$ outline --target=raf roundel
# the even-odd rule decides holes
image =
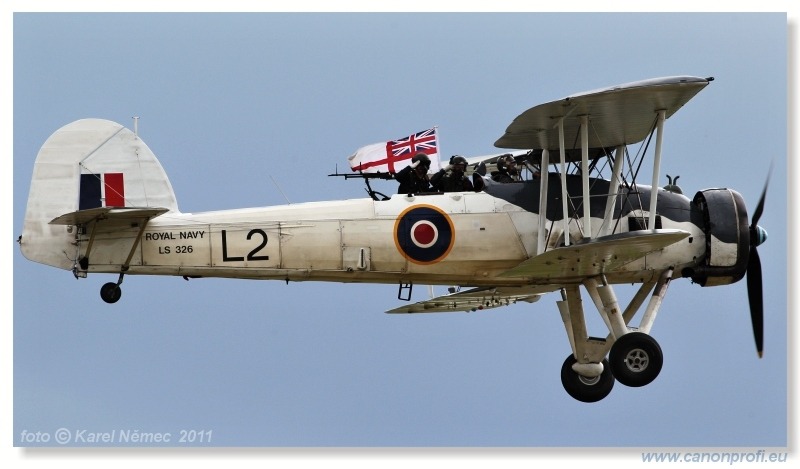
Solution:
[[[397,219],[395,225],[395,241],[398,251],[408,260],[417,264],[431,264],[439,262],[447,256],[454,244],[455,234],[452,222],[448,215],[436,207],[428,205],[418,205],[402,212]]]

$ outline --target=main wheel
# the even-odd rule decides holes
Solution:
[[[118,284],[112,282],[104,284],[101,288],[100,293],[101,297],[105,302],[110,303],[114,303],[118,301],[121,296],[121,289]]]
[[[627,386],[634,387],[644,386],[652,382],[660,373],[663,363],[663,353],[657,341],[647,334],[640,332],[630,332],[617,339],[610,349],[609,358],[612,372],[617,381]]]
[[[600,376],[592,378],[583,376],[574,371],[572,367],[577,361],[571,353],[565,361],[561,370],[561,378],[563,387],[570,396],[579,401],[588,403],[600,401],[610,393],[614,385],[615,380],[610,368],[607,360],[602,360],[603,370]]]

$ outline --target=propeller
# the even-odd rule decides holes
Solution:
[[[756,248],[766,240],[767,236],[767,231],[757,224],[763,212],[766,194],[769,182],[769,174],[757,206],[755,210],[749,227],[750,233],[750,244],[748,265],[746,270],[748,295],[752,325],[757,352],[760,359],[763,355],[763,296],[762,273],[760,258]]]

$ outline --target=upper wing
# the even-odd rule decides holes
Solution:
[[[558,289],[561,285],[526,285],[524,286],[513,286],[481,287],[437,297],[405,306],[399,307],[385,312],[391,314],[408,313],[456,312],[461,311],[468,312],[510,305],[522,301],[530,303],[535,302],[544,294]]]
[[[636,143],[644,139],[653,129],[656,111],[665,110],[667,119],[714,79],[688,76],[676,76],[640,81],[573,95],[560,100],[536,106],[520,114],[508,127],[504,135],[494,143],[498,148],[559,150],[559,134],[556,127],[560,119],[564,118],[564,134],[567,145],[578,140],[581,122],[580,116],[588,115],[590,120],[589,148],[611,148],[619,145]],[[574,156],[580,160],[580,153]]]

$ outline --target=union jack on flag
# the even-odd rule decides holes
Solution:
[[[438,171],[439,167],[438,145],[436,127],[434,127],[400,139],[370,145],[360,148],[348,158],[351,168],[355,172],[377,173],[386,172],[393,174],[410,164],[411,158],[420,153],[428,155],[431,160],[431,171]]]

